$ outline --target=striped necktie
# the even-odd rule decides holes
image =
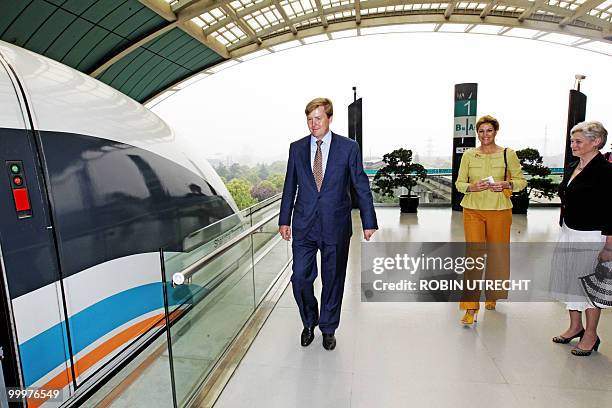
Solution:
[[[317,191],[320,191],[323,179],[322,157],[321,144],[324,142],[321,140],[316,140],[317,148],[315,155],[313,166],[313,173],[317,187]]]

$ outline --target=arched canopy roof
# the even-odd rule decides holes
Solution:
[[[143,103],[166,89],[180,87],[201,76],[200,72],[213,73],[217,64],[230,60],[234,63],[291,46],[322,40],[392,31],[406,31],[407,27],[416,27],[416,31],[457,32],[515,36],[550,41],[585,48],[612,55],[612,0],[492,0],[476,2],[435,2],[418,0],[80,0],[24,0],[4,3],[0,15],[0,38],[57,60],[95,77]]]

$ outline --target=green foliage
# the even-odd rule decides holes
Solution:
[[[280,174],[276,173],[278,174],[273,174],[268,178],[268,182],[269,181],[273,184],[277,191],[282,191],[284,184],[284,178],[285,178],[283,174]]]
[[[225,183],[227,179],[228,181],[229,172],[228,168],[222,163],[219,163],[215,169],[217,173],[221,178]]]
[[[543,164],[543,159],[538,150],[531,147],[516,151],[523,170],[524,174],[531,176],[527,178],[527,188],[520,193],[529,196],[533,190],[534,196],[540,198],[545,197],[549,199],[554,198],[557,193],[558,185],[551,176],[551,170]]]
[[[256,185],[258,184],[262,181],[258,174],[258,170],[255,168],[250,168],[246,166],[244,166],[244,167],[241,174],[242,178],[248,180],[251,185]]]
[[[269,165],[262,163],[252,167],[235,163],[228,167],[222,163],[217,164],[215,169],[229,190],[240,209],[247,207],[281,192],[284,184],[284,175],[286,167],[286,162],[278,161]]]
[[[269,170],[271,174],[279,173],[281,174],[285,174],[286,170],[286,165],[287,165],[286,161],[276,161],[270,164],[269,166]]]
[[[259,164],[257,168],[257,173],[258,177],[262,180],[267,180],[270,174],[270,173],[266,165],[264,164]]]
[[[253,205],[258,201],[254,198],[253,198],[250,191],[252,186],[247,180],[243,179],[234,178],[227,183],[226,186],[240,210],[248,207]]]
[[[268,180],[261,181],[256,187],[255,185],[251,190],[251,195],[258,201],[262,201],[273,196],[279,192],[279,190],[277,190],[272,182]]]
[[[400,148],[384,155],[382,160],[385,164],[376,174],[373,181],[373,191],[382,195],[392,197],[394,196],[394,192],[397,188],[404,187],[408,190],[408,195],[411,195],[412,188],[416,185],[419,178],[422,182],[426,176],[426,169],[421,165],[416,163],[412,163],[412,151],[406,149]]]

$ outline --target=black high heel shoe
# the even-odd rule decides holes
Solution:
[[[590,356],[593,351],[598,351],[599,346],[601,342],[599,337],[597,337],[597,339],[592,349],[590,350],[584,350],[577,347],[571,350],[572,355],[579,356]]]
[[[568,344],[572,340],[576,338],[582,338],[585,332],[585,331],[584,327],[582,330],[573,336],[568,338],[561,336],[556,336],[551,339],[555,343],[564,344]]]

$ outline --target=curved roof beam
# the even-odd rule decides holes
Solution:
[[[320,18],[322,23],[323,27],[327,28],[329,25],[325,13],[323,9],[322,4],[320,0],[315,0],[315,2],[318,12]]]
[[[481,20],[482,19],[485,19],[487,16],[498,3],[498,1],[496,0],[492,0],[483,10],[480,15]],[[542,1],[544,1],[544,0],[540,0]]]
[[[596,7],[603,3],[606,0],[587,0],[577,8],[574,11],[572,15],[564,18],[559,24],[560,26],[564,26],[573,22],[578,18],[583,16]]]
[[[233,58],[238,58],[250,53],[265,48],[273,47],[283,43],[312,36],[359,28],[363,29],[388,25],[413,24],[435,24],[438,29],[449,23],[442,14],[431,14],[429,15],[407,15],[362,19],[361,24],[357,25],[355,21],[345,21],[331,24],[326,30],[322,25],[299,30],[297,37],[289,32],[264,38],[261,45],[251,44],[245,42],[239,42],[230,48],[230,53]],[[524,28],[539,31],[541,35],[548,33],[555,33],[571,35],[593,40],[605,40],[601,31],[569,25],[561,28],[557,22],[536,21],[527,19],[522,24],[514,17],[502,17],[490,14],[486,19],[487,24],[499,26],[500,30],[497,34],[502,35],[514,28]],[[481,25],[482,21],[479,15],[454,14],[450,20],[451,24],[463,24],[474,25]],[[269,31],[276,30],[280,27],[272,27]]]
[[[231,58],[225,46],[213,38],[206,37],[200,28],[194,22],[187,20],[180,20],[168,3],[162,0],[140,0],[138,1],[170,23],[156,31],[149,34],[145,37],[113,56],[89,73],[90,76],[97,77],[113,65],[130,54],[132,52],[152,41],[161,35],[177,27],[220,55],[225,58]]]

